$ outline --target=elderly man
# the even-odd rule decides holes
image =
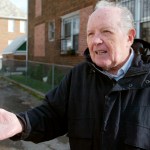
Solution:
[[[150,48],[149,43],[145,45],[143,42],[138,53],[138,48],[133,50],[132,45],[134,41],[135,34],[134,23],[131,13],[128,9],[114,3],[103,1],[97,2],[96,10],[90,15],[87,26],[87,39],[88,49],[85,50],[86,61],[76,66],[67,74],[58,87],[48,93],[45,98],[42,105],[25,112],[16,115],[1,109],[0,114],[0,139],[12,137],[12,139],[32,141],[36,143],[52,139],[67,133],[68,135],[71,150],[144,150],[150,150],[150,70],[149,57],[141,51]]]

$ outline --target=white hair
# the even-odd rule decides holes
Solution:
[[[106,0],[102,0],[98,2],[97,3],[95,7],[95,10],[98,9],[110,7],[119,8],[121,11],[121,15],[122,23],[123,27],[127,29],[128,30],[133,29],[134,27],[134,21],[133,16],[129,9],[126,7],[121,5],[121,3],[115,2],[110,2]]]

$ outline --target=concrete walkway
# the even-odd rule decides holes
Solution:
[[[40,100],[22,88],[9,81],[5,80],[2,78],[0,78],[0,107],[12,112],[16,112],[15,113],[27,110],[27,109],[32,108],[40,104]],[[60,137],[51,141],[35,144],[31,142],[19,141],[15,142],[8,139],[9,140],[0,141],[0,150],[69,150],[68,138],[65,136],[61,136],[63,137]]]

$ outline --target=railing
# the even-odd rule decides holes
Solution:
[[[39,91],[40,92],[44,93],[53,88],[57,86],[61,81],[65,74],[67,74],[72,67],[73,66],[68,66],[52,64],[42,63],[35,62],[29,61],[28,62],[24,61],[3,59],[0,59],[1,63],[1,68],[0,72],[1,76],[4,76],[21,83]]]

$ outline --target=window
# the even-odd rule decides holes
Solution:
[[[78,50],[78,46],[79,32],[79,15],[77,14],[75,15],[68,16],[70,15],[68,15],[62,18],[62,32],[61,47],[61,53],[63,54],[67,54],[65,53],[72,52],[70,53],[74,52],[74,53]]]
[[[150,42],[150,1],[148,0],[143,0],[141,3],[140,16],[141,20],[140,21],[140,36],[142,39]]]
[[[149,42],[150,42],[150,0],[120,0],[121,3],[129,8],[133,14],[135,21],[135,25],[137,33],[136,34],[136,38],[141,38]]]
[[[14,40],[8,40],[8,45],[10,45],[13,41]]]
[[[141,34],[140,34],[142,39],[150,42],[150,20],[149,22],[145,22],[141,23]]]
[[[14,20],[8,20],[8,32],[14,32],[14,27],[15,25],[14,22],[15,24]]]
[[[135,0],[121,0],[123,6],[129,7],[128,8],[131,12],[132,13],[134,18],[135,18]]]
[[[148,0],[143,0],[141,4],[141,19],[144,21],[150,20],[150,1]]]
[[[49,41],[54,41],[55,37],[55,23],[56,22],[52,21],[50,22],[49,23],[49,31],[48,29],[49,32],[48,33]]]
[[[25,33],[26,31],[26,21],[20,21],[20,31],[21,33]]]

